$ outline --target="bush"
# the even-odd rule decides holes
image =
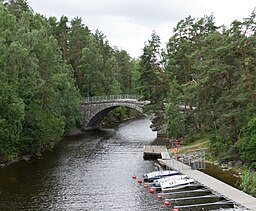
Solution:
[[[242,178],[240,186],[243,191],[255,197],[256,195],[256,173],[254,171],[250,171],[248,170],[246,171],[245,171],[242,177]]]
[[[210,138],[209,150],[211,154],[213,157],[217,157],[220,161],[224,161],[230,158],[230,154],[229,151],[230,147],[230,143],[227,141],[221,138],[218,138],[214,136],[215,137]]]
[[[237,145],[237,147],[240,152],[241,158],[251,163],[256,162],[256,116],[252,117],[246,126],[242,129],[240,139]]]

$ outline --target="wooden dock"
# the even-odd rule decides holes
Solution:
[[[165,153],[168,152],[168,151],[165,145],[144,145],[143,156],[144,159],[153,159],[162,158],[161,153]]]
[[[256,198],[245,193],[225,183],[206,174],[197,170],[193,170],[187,165],[183,164],[180,162],[173,159],[165,160],[167,159],[158,159],[159,163],[173,169],[177,170],[186,175],[194,179],[200,183],[204,186],[208,188],[213,192],[233,201],[239,205],[243,207],[251,210],[256,211]]]

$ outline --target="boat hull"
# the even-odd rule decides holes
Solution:
[[[166,171],[157,171],[146,174],[143,175],[143,180],[146,182],[153,182],[155,180],[160,179],[164,177],[175,175],[179,175],[181,173],[177,171],[170,171],[164,170]]]
[[[171,191],[173,190],[185,188],[191,186],[191,184],[195,184],[195,180],[190,178],[185,178],[187,179],[182,179],[167,183],[161,183],[161,190],[164,191]]]

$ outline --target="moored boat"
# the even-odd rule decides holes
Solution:
[[[174,180],[167,180],[161,183],[160,184],[160,185],[162,191],[167,191],[177,189],[184,188],[189,186],[193,183],[195,183],[195,180],[188,177],[183,178]]]
[[[174,175],[168,176],[155,180],[154,179],[153,186],[157,187],[161,187],[162,182],[163,183],[167,183],[168,182],[170,183],[175,181],[176,180],[184,179],[188,177],[185,175],[181,175],[181,174],[179,175]]]
[[[160,171],[154,171],[143,175],[144,182],[145,181],[153,182],[155,180],[165,177],[175,175],[179,175],[180,173],[179,171],[171,170],[164,170]]]

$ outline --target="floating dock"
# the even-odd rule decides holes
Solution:
[[[173,169],[177,170],[186,175],[194,179],[200,183],[204,186],[208,188],[213,192],[230,200],[247,209],[249,209],[253,211],[256,211],[256,198],[237,189],[225,183],[206,174],[197,170],[195,170],[191,169],[191,167],[178,161],[174,159],[170,158],[171,159],[158,159],[158,160],[160,164],[170,168]]]
[[[162,155],[160,154],[168,154],[169,156],[168,152],[167,147],[163,145],[144,145],[143,156],[144,159],[153,159],[162,158]]]

